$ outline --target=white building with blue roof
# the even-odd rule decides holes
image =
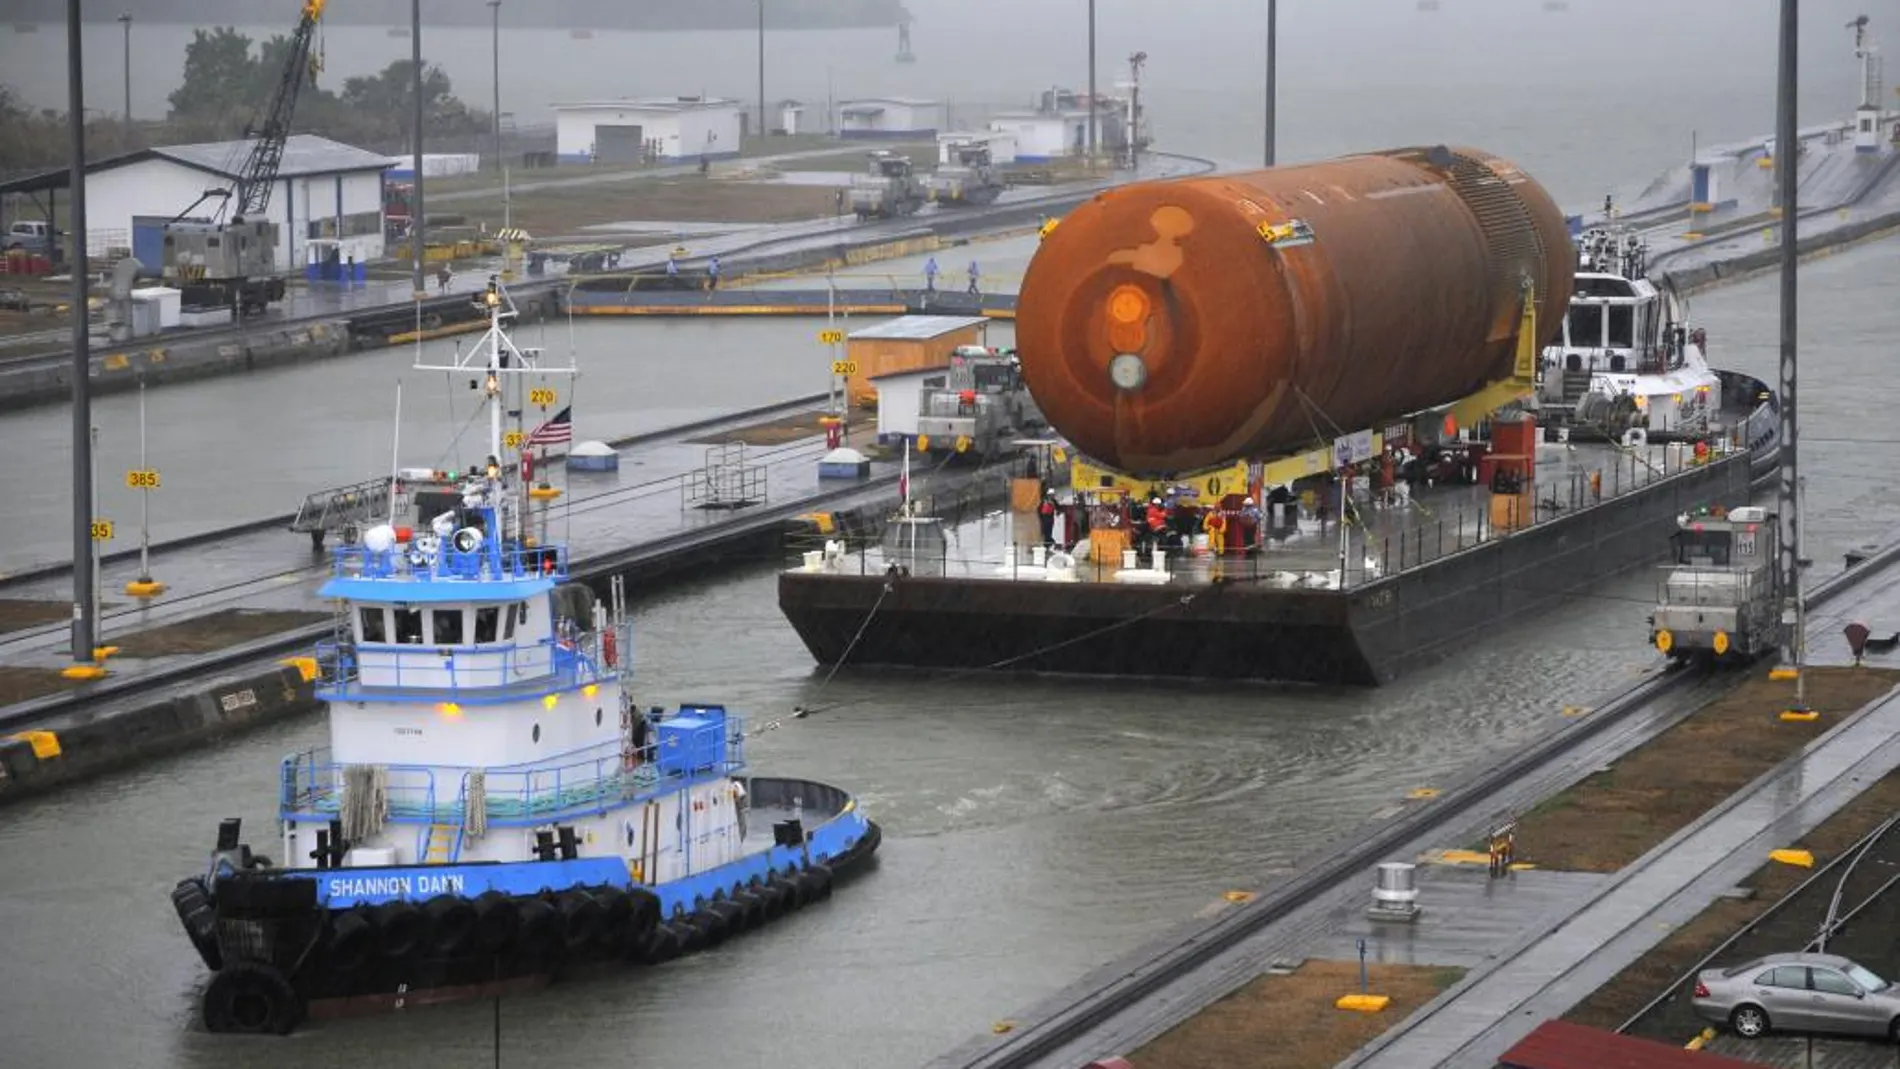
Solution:
[[[384,177],[389,158],[312,134],[289,136],[266,215],[279,226],[277,250],[280,268],[287,273],[301,272],[313,240],[338,243],[341,258],[353,257],[360,263],[378,260],[385,256]],[[162,258],[162,225],[190,209],[190,217],[216,217],[224,203],[220,197],[200,199],[210,189],[230,190],[253,142],[232,141],[156,147],[98,161],[87,168],[85,183],[89,229],[97,236],[124,235],[117,241],[88,240],[88,248],[124,244],[155,274]]]

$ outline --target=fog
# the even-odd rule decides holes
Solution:
[[[1759,137],[1773,131],[1776,0],[1572,0],[1566,12],[1545,12],[1539,0],[1440,0],[1437,12],[1419,12],[1415,0],[1287,0],[1280,12],[1280,157],[1283,162],[1416,142],[1463,141],[1519,159],[1564,199],[1595,198],[1601,185],[1639,182],[1688,155],[1692,134],[1705,144]],[[769,32],[766,43],[766,96],[816,102],[873,94],[904,94],[944,100],[959,123],[977,123],[989,109],[1026,106],[1040,88],[1087,84],[1087,4],[1082,0],[912,0],[914,64],[897,64],[895,29]],[[1139,49],[1149,54],[1144,90],[1159,148],[1246,163],[1261,158],[1265,19],[1264,0],[1098,0],[1098,82],[1105,91],[1126,77],[1126,56]],[[596,33],[582,40],[558,27],[502,30],[501,107],[525,127],[550,122],[556,101],[699,92],[757,100],[756,37],[746,32]],[[1858,99],[1858,72],[1847,24],[1866,0],[1808,0],[1802,18],[1803,124],[1845,118]],[[42,23],[33,33],[0,21],[0,77],[37,105],[64,106],[63,26]],[[137,116],[159,118],[179,77],[191,26],[135,21],[131,70]],[[424,55],[450,73],[459,96],[486,107],[492,90],[489,30],[424,28]],[[408,57],[411,43],[373,25],[325,29],[325,86]],[[121,26],[107,20],[86,26],[87,93],[93,105],[116,113],[124,90]],[[291,28],[296,3],[258,3],[280,16],[243,29],[259,37]],[[1873,30],[1900,35],[1900,17]]]

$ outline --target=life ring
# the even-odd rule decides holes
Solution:
[[[473,940],[477,923],[476,911],[470,901],[459,896],[445,894],[429,899],[422,908],[427,924],[427,944],[434,954],[444,957],[452,957],[461,953]]]
[[[1730,636],[1724,631],[1718,631],[1714,634],[1712,643],[1714,651],[1718,656],[1726,654],[1730,648]]]
[[[587,891],[573,890],[562,894],[559,899],[559,909],[564,918],[564,943],[567,950],[574,953],[583,950],[598,937],[604,913],[599,903]]]
[[[203,997],[202,1012],[206,1028],[213,1033],[285,1035],[292,1031],[304,1016],[305,1006],[287,979],[273,966],[255,960],[232,963],[214,975]]]
[[[617,666],[617,636],[614,630],[610,629],[603,632],[602,637],[603,658],[606,666],[611,668]]]
[[[376,948],[376,935],[374,927],[364,914],[365,910],[353,909],[348,911],[332,915],[328,944],[328,959],[332,969],[339,972],[352,972],[368,963]]]
[[[383,957],[393,959],[407,958],[417,948],[424,934],[425,924],[421,913],[412,903],[397,900],[374,907],[372,914],[378,938],[378,950]]]
[[[519,925],[519,914],[513,900],[503,892],[489,890],[476,897],[472,904],[475,915],[475,943],[483,952],[496,953],[507,947],[515,938]]]
[[[1666,629],[1659,629],[1654,635],[1654,643],[1659,652],[1666,654],[1670,652],[1673,646],[1673,635]]]

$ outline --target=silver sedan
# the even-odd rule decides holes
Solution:
[[[1900,989],[1854,961],[1833,954],[1785,953],[1765,956],[1742,965],[1699,972],[1692,990],[1692,1004],[1699,1017],[1728,1026],[1743,1037],[1756,1038],[1773,1029],[1785,1031],[1884,1036],[1900,1040]]]

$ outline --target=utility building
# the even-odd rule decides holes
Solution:
[[[559,163],[601,163],[633,165],[662,160],[674,161],[735,156],[740,153],[745,107],[737,101],[723,98],[678,96],[555,104]]]

